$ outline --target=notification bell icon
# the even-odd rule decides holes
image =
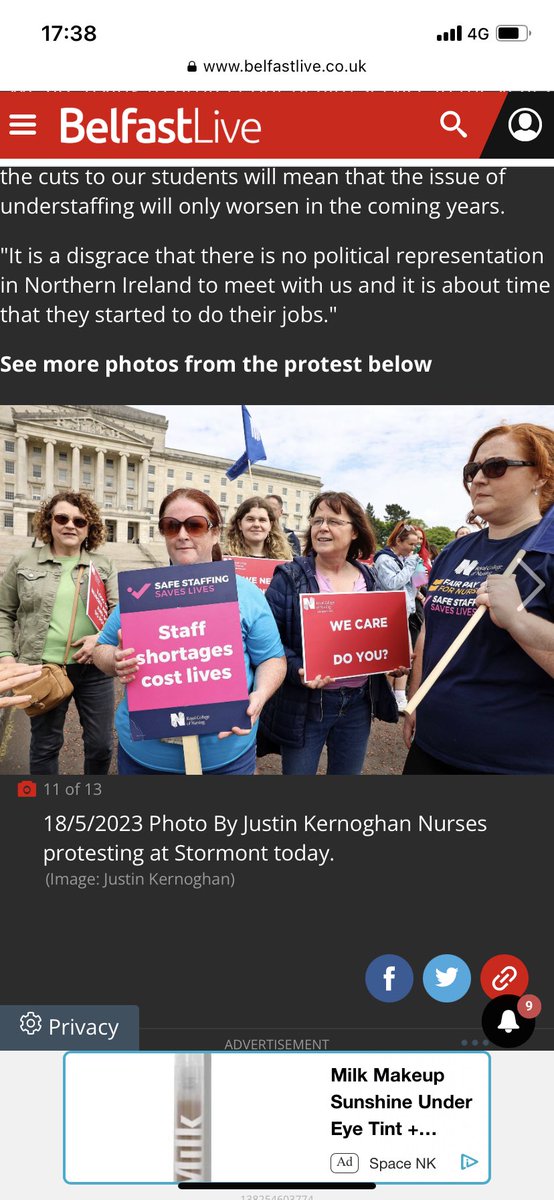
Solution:
[[[509,1050],[524,1045],[533,1035],[536,1023],[534,1016],[527,1018],[525,1009],[521,1012],[518,1006],[522,1001],[514,994],[509,993],[504,997],[497,997],[488,1003],[482,1015],[482,1026],[485,1036],[492,1044]]]
[[[510,1010],[505,1010],[502,1015],[501,1021],[497,1028],[506,1033],[510,1033],[520,1028],[516,1021],[514,1013]]]

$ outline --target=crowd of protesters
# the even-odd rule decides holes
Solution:
[[[236,558],[275,560],[267,592],[237,574],[237,590],[248,693],[247,726],[198,737],[203,774],[255,774],[257,754],[279,753],[283,774],[314,775],[326,747],[328,775],[361,775],[374,719],[399,724],[408,750],[405,773],[545,774],[554,772],[551,731],[554,723],[554,431],[542,426],[515,423],[485,431],[460,469],[471,503],[471,513],[442,550],[427,541],[426,529],[408,517],[396,524],[380,549],[364,507],[346,491],[324,491],[312,498],[305,532],[287,528],[280,495],[244,499],[225,527],[215,500],[197,489],[179,489],[163,499],[158,523],[173,567]],[[66,490],[46,499],[36,516],[34,544],[11,561],[0,583],[0,707],[32,708],[47,665],[55,664],[71,681],[67,696],[42,712],[31,711],[30,771],[57,774],[68,705],[75,700],[83,733],[85,773],[105,774],[111,769],[115,677],[126,687],[115,717],[119,774],[186,774],[179,738],[134,740],[126,688],[136,677],[140,666],[134,648],[123,644],[115,567],[103,549],[107,531],[100,512],[86,495]],[[300,597],[329,593],[357,595],[377,591],[403,593],[411,646],[409,659],[387,673],[305,678]],[[109,616],[99,633],[87,615],[87,586],[93,565],[104,586]],[[483,615],[458,650],[458,636],[467,619]],[[414,710],[412,700],[431,675],[438,677]]]

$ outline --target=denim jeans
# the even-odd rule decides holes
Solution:
[[[31,718],[30,774],[57,774],[59,769],[59,753],[63,745],[65,717],[71,700],[75,700],[83,733],[84,751],[84,775],[106,775],[109,771],[113,748],[114,680],[107,676],[92,664],[70,664],[67,669],[69,677],[74,687],[73,695],[45,714]],[[76,762],[74,771],[78,774],[78,767]]]
[[[255,742],[246,752],[230,763],[222,765],[218,769],[204,773],[211,775],[226,775],[230,774],[245,775],[254,775],[256,761],[255,748]],[[146,767],[135,760],[119,744],[118,749],[118,775],[125,775],[134,774],[157,775],[163,772]]]
[[[370,733],[371,721],[371,709],[367,682],[360,688],[347,687],[334,690],[321,690],[322,720],[308,719],[306,723],[304,746],[300,748],[282,746],[282,757],[283,775],[316,775],[321,753],[326,744],[328,755],[327,775],[360,775],[362,771]]]

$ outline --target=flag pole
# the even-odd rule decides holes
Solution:
[[[253,481],[251,465],[249,458],[248,461],[248,469],[250,480],[251,490],[253,494]]]
[[[408,715],[412,714],[434,685],[440,676],[455,656],[459,649],[485,614],[487,607],[483,605],[478,607],[467,622],[465,627],[455,639],[413,696],[407,703],[405,711]],[[526,550],[519,550],[503,573],[505,577],[513,574],[525,556]]]

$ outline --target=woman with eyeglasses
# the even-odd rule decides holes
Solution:
[[[0,658],[3,664],[14,662],[16,655],[21,664],[64,663],[76,589],[78,598],[70,651],[67,657],[67,673],[74,689],[73,694],[49,711],[31,718],[30,767],[31,774],[58,774],[59,754],[63,744],[65,718],[71,699],[75,700],[83,733],[85,774],[108,774],[112,757],[114,695],[113,682],[105,677],[92,662],[92,652],[99,634],[86,612],[87,594],[90,568],[93,564],[106,589],[108,608],[113,609],[117,602],[117,575],[110,558],[96,552],[105,540],[105,527],[98,508],[86,494],[64,491],[45,501],[34,518],[34,530],[43,545],[31,547],[12,560],[0,584]]]
[[[293,556],[291,546],[279,526],[277,515],[267,500],[252,496],[241,503],[230,520],[226,541],[227,553],[235,557],[255,557],[271,559],[290,560]]]
[[[533,424],[495,426],[478,440],[463,471],[464,484],[471,497],[473,512],[487,527],[451,542],[442,552],[432,572],[425,607],[425,623],[417,644],[409,692],[413,695],[479,605],[488,610],[411,716],[404,716],[404,737],[409,748],[405,774],[549,774],[554,773],[554,553],[530,550],[513,575],[502,575],[546,514],[545,527],[554,549],[554,514],[549,511],[554,502],[554,430]]]
[[[216,735],[199,735],[203,774],[253,775],[255,771],[257,722],[264,704],[282,682],[286,669],[283,649],[274,619],[262,592],[249,580],[236,576],[244,656],[249,693],[248,728],[236,728]],[[220,542],[222,523],[220,511],[211,497],[197,489],[183,488],[173,492],[163,500],[159,513],[159,528],[164,537],[171,564],[177,567],[223,560]],[[182,739],[132,741],[126,695],[116,710],[116,727],[119,739],[118,762],[119,774],[184,774]],[[138,666],[134,648],[122,646],[119,606],[110,617],[100,635],[94,654],[95,662],[101,670],[127,684],[135,678]]]
[[[347,493],[327,491],[316,496],[311,503],[305,555],[277,567],[266,595],[276,620],[287,658],[287,678],[261,714],[261,730],[267,742],[280,746],[283,775],[316,775],[323,747],[327,746],[329,775],[358,775],[362,773],[373,715],[390,722],[398,721],[395,699],[384,675],[358,676],[337,680],[319,676],[307,682],[304,675],[299,595],[303,593],[356,593],[375,590],[375,580],[371,570],[361,559],[368,559],[376,546],[374,536],[362,506]]]
[[[374,559],[374,571],[380,588],[387,591],[405,591],[408,619],[412,646],[414,646],[421,627],[421,620],[417,610],[419,587],[428,577],[419,554],[422,542],[423,532],[417,527],[402,520],[394,527],[383,550],[377,552]],[[404,713],[407,704],[406,693],[407,676],[395,679],[394,691],[399,713]]]

